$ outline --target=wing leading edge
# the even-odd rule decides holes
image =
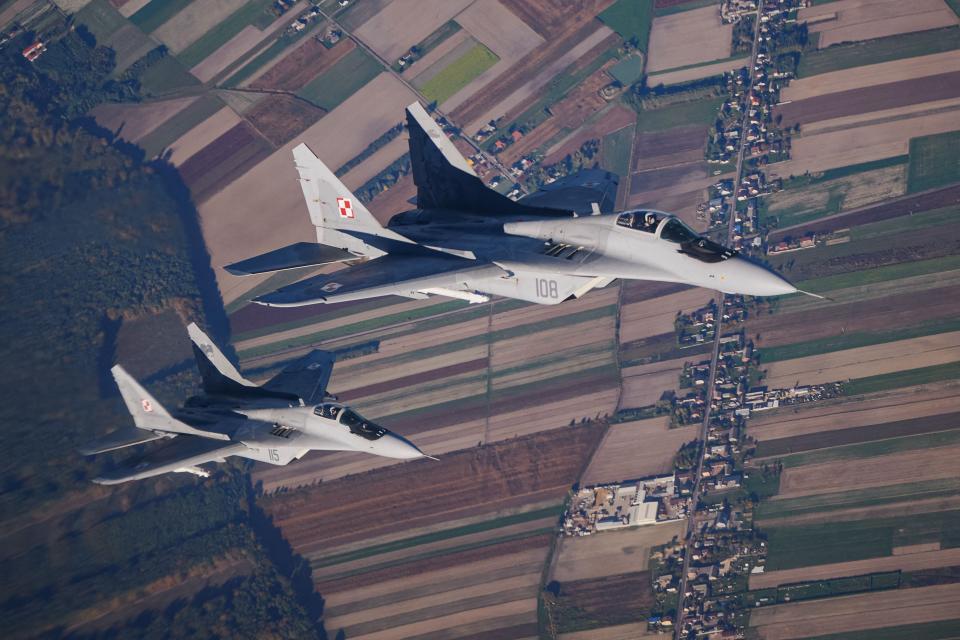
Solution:
[[[94,479],[95,483],[108,485],[152,477],[170,472],[182,471],[204,475],[196,466],[204,463],[222,461],[228,456],[240,454],[248,449],[244,444],[237,442],[226,442],[201,438],[176,438],[171,443],[156,449],[144,455],[127,461],[121,466]]]

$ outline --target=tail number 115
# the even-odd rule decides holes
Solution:
[[[547,298],[558,299],[558,285],[555,280],[541,279],[535,279],[537,296],[543,298]]]

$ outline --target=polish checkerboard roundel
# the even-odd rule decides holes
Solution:
[[[141,402],[142,408],[144,412],[152,412],[153,409],[152,404],[148,399],[142,399]]]
[[[339,210],[340,217],[353,219],[355,216],[352,207],[351,199],[342,197],[337,197],[337,203]]]

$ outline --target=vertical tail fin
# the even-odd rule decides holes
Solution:
[[[366,255],[382,255],[383,251],[378,251],[354,236],[338,232],[356,232],[405,241],[403,237],[383,227],[361,201],[352,194],[326,165],[313,153],[304,142],[292,150],[299,175],[299,179],[312,223],[317,229],[317,242],[343,248]]]
[[[486,186],[435,121],[419,103],[413,103],[406,108],[407,122],[410,137],[409,146],[414,181],[417,187],[417,203],[420,208],[454,209],[478,212],[493,215],[569,215],[564,212],[527,206],[514,201]]]
[[[244,378],[236,368],[213,342],[194,322],[187,326],[189,336],[193,344],[193,351],[203,382],[203,388],[208,393],[228,393],[251,388],[257,388],[256,384]]]
[[[115,365],[111,370],[127,409],[133,418],[135,424],[138,428],[146,430],[195,435],[210,438],[227,440],[230,438],[223,434],[200,431],[176,419],[145,389],[119,365]]]

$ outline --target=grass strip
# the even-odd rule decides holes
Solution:
[[[802,281],[797,286],[803,290],[818,293],[823,293],[833,290],[865,285],[892,280],[960,268],[960,256],[946,256],[944,257],[883,266]]]
[[[953,362],[944,364],[855,379],[843,385],[844,395],[852,396],[905,387],[924,384],[952,379],[960,379],[960,362]]]

